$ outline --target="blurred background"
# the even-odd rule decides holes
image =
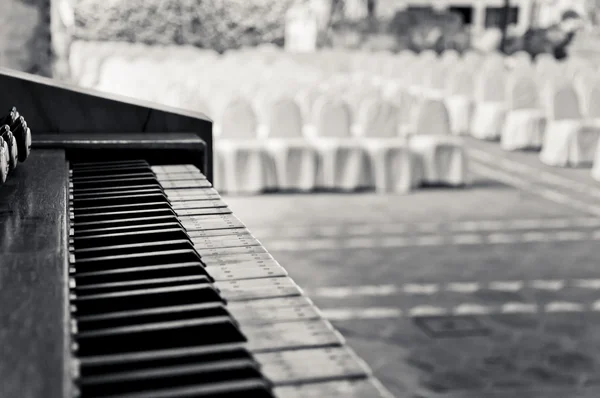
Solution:
[[[319,29],[316,44],[318,48],[343,48],[393,51],[434,49],[438,51],[451,48],[463,51],[472,47],[490,51],[500,46],[501,31],[504,27],[504,9],[508,7],[506,44],[503,50],[508,54],[524,49],[532,54],[550,51],[561,43],[552,34],[568,10],[580,16],[588,36],[596,24],[599,10],[597,0],[371,0],[260,0],[253,1],[181,0],[2,0],[3,9],[0,42],[0,65],[33,73],[69,78],[68,61],[72,41],[104,41],[172,45],[189,45],[223,52],[227,50],[267,43],[284,46],[286,13],[298,3],[313,10],[318,20]]]
[[[598,244],[600,237],[600,151],[596,150],[600,129],[600,60],[600,0],[1,0],[0,66],[51,77],[64,82],[207,114],[216,124],[216,188],[225,193],[225,201],[323,311],[386,386],[398,397],[431,397],[453,392],[464,398],[464,389],[499,388],[507,396],[526,396],[509,389],[525,386],[582,386],[598,374],[600,347]],[[307,138],[311,130],[340,131],[340,137],[303,142],[307,161],[303,163],[290,154],[290,170],[308,170],[308,183],[295,174],[300,191],[263,194],[274,190],[266,175],[285,147],[261,141],[267,148],[243,144],[261,134],[265,127]],[[372,159],[391,148],[404,161],[383,165],[381,175],[395,174],[391,190],[372,188],[387,184],[373,177],[366,192],[361,189],[359,156],[366,147]],[[413,320],[423,315],[441,314],[456,321],[448,326],[464,330],[463,338],[429,339]],[[320,192],[315,186],[313,150],[333,160],[332,148],[354,142],[346,157],[329,164],[351,172],[331,172]],[[447,184],[422,187],[422,180],[437,179],[417,171],[423,166],[445,176]],[[318,96],[332,96],[348,103],[346,109],[333,99],[329,113],[321,111]],[[355,142],[349,131],[375,134],[373,142]],[[280,94],[290,96],[302,111],[275,102]],[[426,136],[405,151],[406,132]],[[489,339],[468,338],[469,329],[484,330]],[[387,102],[376,106],[363,100],[374,96]],[[244,167],[243,157],[256,159],[255,168]],[[412,162],[412,151],[425,160],[421,167]],[[273,185],[286,188],[285,178]],[[554,363],[547,355],[563,356]]]

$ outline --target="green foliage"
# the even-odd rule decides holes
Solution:
[[[79,0],[76,7],[76,25],[75,34],[78,39],[140,42],[150,44],[181,44],[194,45],[204,48],[212,48],[218,51],[263,43],[283,43],[285,14],[294,0],[263,0],[259,2],[244,0],[138,0],[109,1],[105,0]]]
[[[400,39],[405,38],[409,48],[418,52],[425,50],[433,50],[441,52],[447,49],[454,49],[460,51],[465,51],[470,45],[469,33],[460,16],[450,11],[437,12],[432,9],[410,9],[397,12],[389,24],[388,31]]]
[[[530,29],[522,36],[512,36],[508,38],[505,53],[510,55],[518,51],[525,51],[533,57],[543,53],[552,54],[561,58],[566,56],[566,51],[570,43],[568,33],[562,31],[557,27],[551,27],[547,28]]]

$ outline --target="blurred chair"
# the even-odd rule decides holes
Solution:
[[[541,152],[540,159],[544,164],[561,167],[577,167],[591,165],[594,160],[600,129],[592,126],[586,126],[580,111],[579,101],[576,91],[571,83],[562,82],[550,86],[548,92],[550,96],[548,106],[548,119]]]
[[[494,55],[488,55],[489,59],[485,61],[480,71],[475,76],[474,98],[475,102],[475,106],[470,128],[470,134],[476,138],[486,140],[495,140],[499,138],[501,133],[504,122],[506,111],[505,97],[506,83],[506,74],[503,59],[499,58]]]
[[[507,88],[506,92],[507,106],[507,112],[501,135],[501,147],[505,150],[510,151],[522,149],[537,149],[541,148],[546,122],[546,118],[542,109],[539,97],[540,90],[532,74],[528,71],[519,71],[515,70],[507,79]]]
[[[215,134],[214,150],[217,165],[222,168],[218,173],[220,178],[219,189],[225,192],[235,194],[252,194],[259,193],[267,189],[275,188],[276,184],[275,168],[263,144],[257,137],[258,128],[256,115],[250,103],[241,97],[237,97],[230,100],[224,108],[218,119],[220,123],[214,126]]]
[[[414,116],[415,132],[408,137],[409,148],[420,156],[423,165],[424,173],[423,182],[427,184],[438,184],[454,186],[460,186],[468,183],[467,157],[460,138],[451,134],[449,116],[443,101],[439,99],[426,99],[417,106]]]
[[[294,100],[286,97],[282,97],[271,104],[265,136],[263,137],[265,146],[272,158],[275,165],[277,178],[277,188],[284,190],[312,191],[316,185],[318,155],[316,151],[303,135],[303,120],[300,108]]]
[[[355,134],[362,142],[369,155],[373,180],[370,185],[374,186],[377,192],[408,192],[420,184],[423,172],[418,158],[408,149],[405,137],[399,137],[399,111],[391,102],[374,98],[370,98],[362,103],[359,111],[356,125]]]
[[[328,97],[317,100],[314,107],[315,116],[314,120],[316,121],[313,132],[309,138],[318,151],[319,155],[318,181],[316,186],[328,189],[337,189],[347,191],[355,190],[367,186],[369,181],[368,158],[362,143],[351,136],[352,116],[349,106],[343,101],[336,98]]]
[[[459,65],[450,71],[445,83],[445,102],[449,115],[452,135],[465,135],[469,134],[471,121],[474,107],[473,97],[474,93],[473,72],[470,67],[463,65]]]

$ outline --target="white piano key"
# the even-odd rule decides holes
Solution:
[[[257,353],[253,356],[262,366],[262,373],[272,382],[276,385],[286,385],[352,378],[369,377],[362,363],[353,352],[343,347],[333,347],[331,348],[311,349],[264,353]]]
[[[150,167],[153,172],[158,173],[181,173],[199,171],[197,167],[193,165],[156,165]]]
[[[179,220],[184,227],[189,231],[199,230],[220,229],[240,228],[244,228],[245,226],[239,219],[232,214],[226,214],[222,215],[196,216],[189,216],[179,217]]]
[[[201,200],[197,201],[185,201],[175,202],[171,203],[172,208],[176,211],[188,209],[214,208],[228,207],[224,201],[220,200]]]
[[[201,193],[190,195],[176,195],[170,194],[172,195],[167,197],[171,204],[180,202],[193,201],[195,202],[205,200],[218,200],[222,197],[217,193],[212,193]]]
[[[356,380],[351,380],[306,384],[301,385],[276,387],[274,391],[277,398],[321,398],[325,397],[332,398],[375,398],[382,397],[382,393],[370,379],[360,379]]]
[[[305,304],[290,306],[266,307],[253,307],[249,305],[242,307],[234,307],[228,306],[229,310],[236,320],[244,326],[286,322],[297,321],[303,321],[321,319],[321,315],[314,305],[307,303]],[[251,301],[244,304],[251,304]]]
[[[194,171],[182,172],[157,172],[153,170],[159,181],[170,181],[193,180],[206,180],[206,177],[198,170]]]
[[[271,264],[273,265],[238,267],[216,266],[207,266],[207,271],[215,281],[237,280],[246,279],[254,279],[263,278],[282,277],[288,275],[284,268],[277,264]]]
[[[270,298],[255,300],[244,302],[233,302],[228,304],[229,309],[238,313],[242,313],[245,308],[254,309],[272,309],[282,307],[296,307],[315,306],[307,296],[296,296],[294,297]]]
[[[244,254],[233,254],[218,256],[207,257],[205,258],[207,266],[229,266],[244,267],[261,266],[265,264],[271,264],[275,263],[280,264],[268,253],[248,253]]]
[[[215,239],[219,238],[228,239],[232,238],[233,236],[244,235],[251,235],[250,231],[246,228],[234,228],[230,229],[210,230],[190,231],[187,231],[189,238],[197,238],[210,237],[211,239]]]
[[[317,318],[318,320],[296,321],[277,323],[273,323],[251,326],[244,325],[242,329],[248,340],[247,346],[253,353],[277,351],[287,349],[310,348],[334,346],[342,345],[344,341],[341,335],[327,322]]]
[[[185,209],[174,209],[175,213],[180,217],[189,216],[216,215],[221,214],[232,214],[231,208],[225,207],[205,207],[207,208]]]
[[[254,237],[248,233],[244,234],[240,234],[232,236],[201,237],[191,237],[191,241],[196,245],[201,248],[222,248],[231,247],[252,246],[261,245],[259,241]]]
[[[195,180],[181,180],[175,181],[159,180],[161,185],[165,189],[176,189],[178,190],[200,188],[209,188],[213,186],[208,180],[204,179],[197,179]]]
[[[195,245],[195,248],[198,253],[203,258],[215,256],[218,257],[226,255],[235,254],[262,253],[268,253],[264,247],[259,245],[249,246],[234,247],[216,248],[208,248],[197,245]]]
[[[229,281],[221,281],[215,282],[215,285],[221,292],[222,297],[229,301],[239,301],[275,297],[299,296],[303,294],[298,286],[289,278],[285,277],[277,278],[252,279]]]
[[[180,201],[185,200],[189,201],[208,200],[217,200],[222,198],[217,191],[212,188],[200,188],[198,189],[164,189],[163,191],[164,193],[170,201]]]

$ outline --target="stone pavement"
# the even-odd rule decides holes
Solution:
[[[375,320],[367,322],[334,322],[356,351],[369,363],[385,385],[399,397],[538,397],[599,397],[600,388],[600,314],[593,313],[561,314],[503,314],[484,316],[437,316],[395,320],[392,328],[389,322]],[[391,346],[374,348],[377,343]],[[379,356],[385,348],[386,358]]]
[[[249,198],[224,197],[226,202],[339,329],[353,349],[370,365],[376,375],[397,398],[542,398],[600,398],[600,276],[599,217],[595,215],[600,189],[588,176],[589,170],[561,170],[539,167],[532,153],[506,154],[494,150],[495,143],[469,143],[476,151],[472,161],[476,184],[466,190],[428,189],[404,195],[347,194],[271,195]],[[492,242],[491,235],[515,238]]]

